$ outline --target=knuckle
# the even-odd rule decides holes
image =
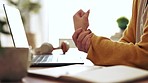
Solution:
[[[85,41],[83,41],[82,44],[82,46],[85,46]]]

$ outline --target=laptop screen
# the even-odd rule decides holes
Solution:
[[[4,4],[3,5],[6,16],[9,28],[10,28],[10,31],[12,35],[13,42],[15,47],[24,47],[27,48],[25,47],[29,48],[29,46],[27,38],[24,27],[21,16],[20,12],[17,8],[8,6]]]

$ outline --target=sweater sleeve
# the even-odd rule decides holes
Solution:
[[[136,43],[136,28],[138,17],[137,19],[138,14],[139,2],[140,4],[139,0],[133,0],[133,4],[132,9],[133,7],[132,12],[132,16],[130,22],[128,26],[128,28],[126,28],[126,29],[123,34],[123,35],[119,41],[121,42],[125,42],[130,43],[128,42]]]
[[[144,28],[144,32],[142,36],[141,37],[141,41],[137,43],[135,43],[135,19],[137,19],[133,17],[136,17],[132,15],[133,18],[132,18],[130,23],[128,29],[125,31],[123,36],[119,42],[116,42],[104,37],[93,35],[91,39],[91,45],[88,51],[88,54],[87,58],[91,60],[95,65],[107,66],[116,65],[125,65],[137,67],[145,69],[148,69],[148,19],[146,20]],[[135,12],[137,11],[132,11]]]

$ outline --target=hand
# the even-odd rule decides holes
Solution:
[[[79,28],[83,28],[84,30],[88,30],[87,29],[89,25],[88,17],[89,15],[90,10],[89,10],[86,12],[84,12],[84,11],[80,9],[73,17],[74,26],[75,30]]]
[[[77,47],[79,51],[82,51],[87,53],[89,49],[91,41],[92,34],[90,30],[83,30],[82,28],[78,28],[80,29],[77,29],[74,33],[72,37],[74,42]]]

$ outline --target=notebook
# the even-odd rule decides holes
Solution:
[[[9,28],[10,28],[10,30],[12,37],[13,42],[15,47],[25,47],[29,48],[28,40],[27,39],[26,34],[23,23],[21,17],[21,15],[19,9],[3,4],[3,6],[6,16]],[[62,55],[58,54],[54,55],[55,54],[51,55],[43,55],[39,56],[37,55],[33,55],[33,60],[32,58],[31,66],[61,66],[65,65],[78,64],[84,64],[83,59],[82,61],[81,57],[70,58],[69,55]],[[72,60],[69,60],[70,59]]]
[[[92,66],[76,64],[77,65],[71,65],[59,67],[47,68],[42,69],[38,69],[32,70],[33,69],[28,70],[29,75],[31,75],[36,76],[34,75],[45,77],[47,78],[48,77],[54,78],[58,80],[59,79],[64,80],[69,82],[67,83],[121,83],[136,82],[138,83],[138,80],[140,80],[148,78],[148,71],[146,70],[141,69],[128,66],[119,65],[106,67],[98,66]]]

